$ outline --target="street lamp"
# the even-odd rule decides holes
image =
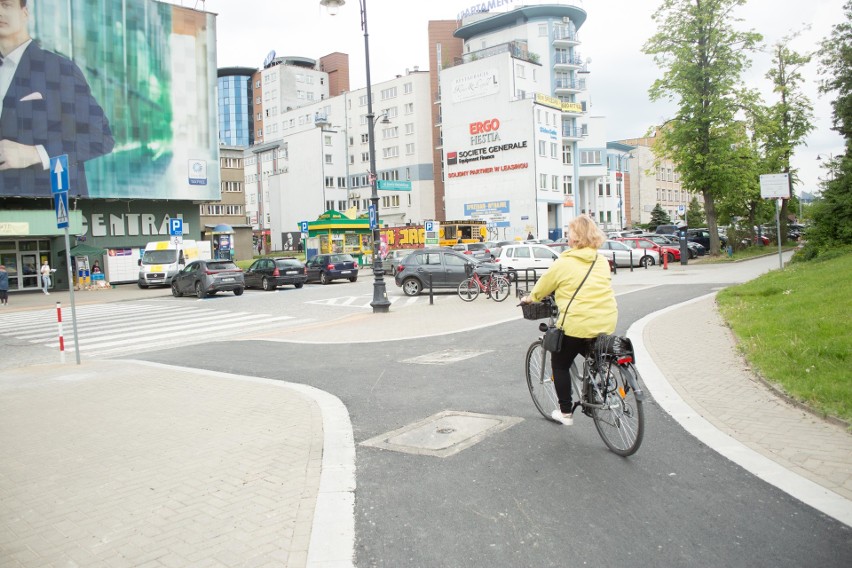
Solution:
[[[373,112],[372,101],[369,48],[366,7],[366,0],[359,0],[361,15],[361,26],[364,33],[366,72],[368,139],[369,162],[370,166],[369,178],[371,189],[371,204],[370,219],[372,234],[373,255],[372,259],[374,279],[373,299],[371,303],[374,313],[385,313],[389,312],[390,305],[383,276],[384,272],[380,256],[379,205],[377,186],[375,147],[375,116]],[[329,14],[333,16],[337,14],[339,8],[345,4],[345,0],[320,0],[320,5],[326,7]],[[386,114],[383,119],[387,120]]]

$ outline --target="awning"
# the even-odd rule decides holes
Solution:
[[[74,257],[91,256],[101,256],[106,253],[106,249],[94,247],[85,244],[81,244],[73,247],[70,251],[70,256]]]

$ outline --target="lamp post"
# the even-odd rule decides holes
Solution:
[[[372,101],[369,48],[366,7],[366,0],[359,0],[361,13],[361,26],[364,33],[366,68],[368,143],[370,171],[368,175],[371,189],[371,206],[370,217],[373,245],[372,267],[374,278],[372,307],[374,313],[385,313],[389,312],[390,305],[383,276],[384,272],[380,256],[379,205],[379,200],[377,192],[377,182],[375,148],[375,116],[373,112]],[[336,15],[339,8],[345,4],[345,0],[320,0],[320,5],[326,7],[330,15]]]

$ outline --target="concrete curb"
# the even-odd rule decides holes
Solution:
[[[766,482],[771,484],[799,500],[852,528],[852,502],[833,492],[789,470],[719,430],[686,403],[666,379],[651,357],[643,342],[645,328],[654,319],[666,313],[716,295],[712,293],[674,305],[648,315],[633,324],[626,333],[633,343],[643,381],[654,396],[654,400],[688,432],[712,449]]]

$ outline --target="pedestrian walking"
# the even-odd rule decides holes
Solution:
[[[6,306],[8,303],[8,298],[9,282],[8,273],[6,269],[5,265],[0,265],[0,305]]]
[[[46,258],[43,262],[41,269],[42,287],[43,291],[45,295],[49,295],[49,288],[51,284],[51,269]]]

